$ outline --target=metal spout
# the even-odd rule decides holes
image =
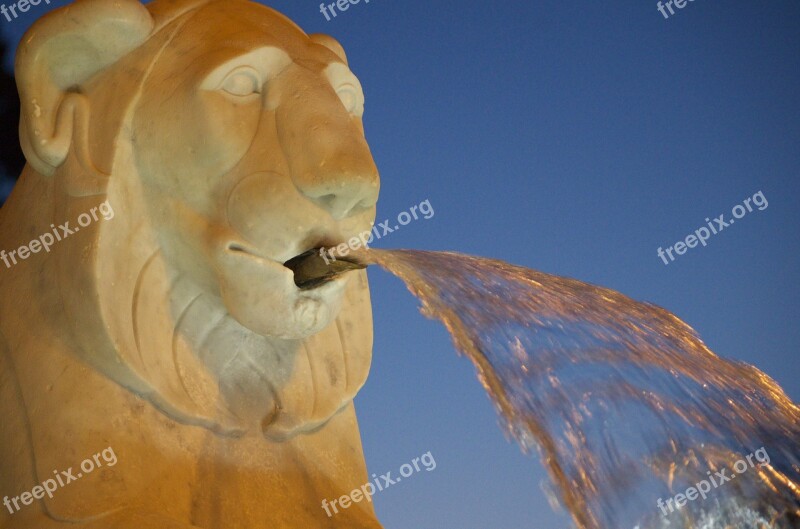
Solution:
[[[333,279],[337,276],[347,271],[367,268],[367,265],[357,261],[354,257],[333,257],[327,249],[318,248],[302,253],[283,264],[294,272],[294,281],[297,286],[304,290],[315,288]]]

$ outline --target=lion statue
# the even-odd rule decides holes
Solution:
[[[353,401],[369,372],[372,344],[371,304],[364,270],[345,271],[309,288],[300,288],[286,262],[313,249],[332,247],[372,228],[379,189],[378,172],[363,133],[364,95],[340,44],[326,35],[308,35],[280,13],[248,0],[156,0],[144,6],[136,0],[81,0],[43,16],[24,36],[15,61],[21,104],[20,139],[28,164],[0,215],[0,488],[2,529],[310,529],[379,529],[369,494],[354,494],[369,481]],[[320,505],[353,492],[351,504],[329,513]]]

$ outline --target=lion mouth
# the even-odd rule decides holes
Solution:
[[[351,270],[364,269],[368,265],[358,262],[354,257],[333,257],[330,252],[324,248],[313,248],[294,257],[285,262],[284,266],[290,269],[294,274],[295,285],[302,290],[309,290],[322,285]]]

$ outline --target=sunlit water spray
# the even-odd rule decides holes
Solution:
[[[721,359],[708,349],[690,327],[665,309],[631,299],[615,291],[497,261],[444,252],[370,250],[361,256],[398,276],[421,302],[423,315],[441,321],[451,333],[455,346],[475,364],[481,381],[497,407],[509,432],[525,451],[537,448],[555,486],[548,496],[569,511],[576,526],[582,529],[793,529],[800,528],[800,410],[771,378],[753,367]],[[666,501],[705,480],[711,491],[666,508]],[[740,462],[750,455],[750,462],[744,471]]]

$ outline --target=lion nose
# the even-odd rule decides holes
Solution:
[[[379,175],[368,147],[362,136],[347,126],[325,132],[307,142],[301,156],[293,160],[291,173],[295,185],[302,194],[338,220],[354,215],[371,208],[376,204],[379,192]]]
[[[333,176],[328,175],[322,178],[315,179],[319,183],[301,186],[301,190],[305,196],[321,207],[329,212],[332,217],[338,220],[354,215],[371,208],[376,204],[378,196],[378,189],[377,178],[345,175]]]

